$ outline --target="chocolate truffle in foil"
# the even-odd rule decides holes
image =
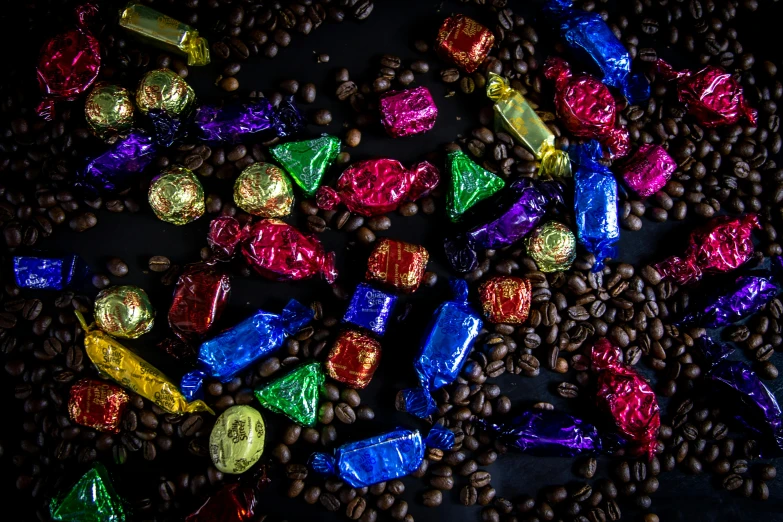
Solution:
[[[237,179],[234,186],[234,200],[238,207],[250,214],[266,218],[283,217],[289,215],[294,201],[293,190],[290,180],[280,168],[268,163],[256,163],[244,169]]]
[[[167,169],[153,180],[150,186],[148,196],[150,205],[159,219],[177,225],[184,225],[193,221],[202,216],[205,210],[205,198],[203,188],[197,177],[189,169],[179,166],[175,166]]]
[[[110,335],[120,338],[137,338],[151,330],[154,323],[155,312],[145,291],[137,286],[126,285],[112,287],[102,290],[96,298],[94,306],[94,317],[99,328]]]
[[[100,138],[105,139],[115,134],[122,133],[130,130],[133,124],[134,112],[134,106],[129,91],[123,87],[99,81],[92,89],[85,103],[85,118],[93,133]]]
[[[537,227],[525,241],[528,254],[536,263],[542,272],[552,272],[568,270],[576,257],[576,238],[570,229],[561,223],[551,221],[541,226]]]

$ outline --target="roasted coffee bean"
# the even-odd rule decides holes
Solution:
[[[459,80],[459,73],[458,69],[454,68],[449,68],[444,70],[440,73],[442,81],[446,83],[453,83]]]
[[[106,267],[110,274],[116,277],[123,277],[127,275],[129,271],[128,265],[121,259],[117,257],[110,257],[106,264]]]
[[[169,269],[171,264],[169,259],[164,256],[153,256],[149,261],[148,265],[150,270],[154,272],[164,272]]]
[[[490,483],[491,479],[490,473],[483,471],[476,471],[469,477],[470,483],[473,487],[480,488],[486,486]]]
[[[353,424],[356,420],[356,414],[349,404],[341,402],[337,404],[334,411],[336,416],[339,421],[345,424]]]
[[[391,508],[395,502],[395,497],[389,493],[384,493],[379,496],[376,502],[376,507],[381,510],[385,511]]]
[[[597,468],[597,461],[594,457],[590,457],[579,461],[576,469],[576,473],[581,476],[587,478],[593,478],[596,472]]]
[[[566,382],[561,382],[557,387],[557,393],[560,397],[568,399],[573,399],[579,397],[579,391],[578,386],[572,383]]]
[[[314,113],[312,120],[316,125],[323,126],[329,125],[332,121],[332,115],[330,111],[326,109],[320,109]]]
[[[478,500],[478,492],[475,486],[470,485],[466,485],[461,489],[460,494],[460,501],[463,505],[467,506],[471,506],[476,504]]]
[[[424,492],[422,496],[422,502],[425,506],[430,507],[435,507],[439,506],[442,502],[443,496],[441,491],[437,489],[432,489]]]
[[[727,490],[732,491],[738,489],[742,486],[743,482],[742,477],[736,474],[730,474],[723,479],[722,483],[722,487]]]
[[[331,493],[327,493],[320,494],[320,501],[323,507],[329,511],[333,512],[337,511],[340,507],[340,501]]]
[[[304,497],[305,502],[311,505],[317,503],[321,495],[321,488],[314,485],[309,487],[305,490]]]

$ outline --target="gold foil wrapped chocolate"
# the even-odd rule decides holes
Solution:
[[[127,285],[113,287],[102,290],[96,298],[94,306],[94,315],[96,323],[100,329],[114,337],[125,338],[137,338],[151,330],[154,324],[155,312],[145,291],[139,287]]]
[[[134,116],[134,105],[129,91],[123,87],[99,81],[92,89],[85,102],[85,117],[88,124],[93,133],[100,138],[105,139],[114,134],[124,133],[132,128]]]
[[[205,411],[214,414],[211,408],[201,400],[188,403],[175,385],[156,368],[101,330],[88,326],[80,312],[74,311],[85,333],[84,346],[86,354],[100,372],[105,374],[122,386],[151,401],[167,412],[174,414],[180,414]]]
[[[136,103],[139,110],[146,114],[151,110],[159,110],[172,115],[182,115],[191,111],[195,103],[195,92],[180,76],[168,69],[157,69],[147,72],[142,78],[136,92]]]
[[[193,221],[202,216],[205,210],[205,198],[203,188],[199,180],[189,169],[179,166],[175,166],[167,169],[153,180],[149,189],[148,198],[150,205],[158,218],[164,221],[177,225],[184,225]]]
[[[215,467],[223,473],[238,474],[245,472],[256,463],[263,454],[266,431],[265,423],[260,413],[249,405],[237,405],[227,409],[218,417],[210,435],[209,444],[209,452]]]
[[[536,228],[525,240],[528,254],[536,263],[542,272],[552,272],[568,270],[576,257],[576,238],[569,228],[562,224],[555,221],[551,221]]]
[[[294,200],[292,183],[281,169],[274,165],[266,163],[257,163],[245,168],[236,181],[234,187],[234,200],[238,207],[250,214],[266,218],[284,217],[290,214]]]
[[[189,26],[146,6],[131,2],[126,7],[121,14],[119,22],[120,26],[153,42],[160,47],[186,54],[188,58],[188,65],[200,66],[210,64],[209,46],[205,38],[200,37],[198,31]]]
[[[495,102],[494,107],[496,126],[500,127],[531,151],[541,163],[540,173],[547,176],[554,177],[571,176],[570,160],[566,152],[555,148],[555,136],[526,100],[521,93],[511,88],[508,80],[496,74],[490,72],[487,87],[487,96]]]

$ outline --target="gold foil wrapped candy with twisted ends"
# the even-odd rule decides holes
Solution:
[[[136,105],[142,113],[146,114],[151,110],[160,110],[172,115],[180,115],[185,114],[192,110],[196,99],[195,92],[179,75],[168,69],[158,69],[147,72],[142,78],[136,92]]]
[[[201,217],[205,211],[205,197],[203,187],[194,173],[185,167],[175,166],[167,169],[153,180],[149,189],[148,198],[150,205],[158,218],[164,221],[177,225],[185,225]]]
[[[101,330],[114,337],[123,338],[137,338],[151,330],[154,324],[155,312],[145,291],[139,287],[127,285],[108,288],[101,291],[96,298],[94,306],[94,315],[96,323]]]
[[[101,139],[106,139],[115,134],[125,133],[132,128],[134,117],[134,105],[129,91],[123,87],[99,81],[92,89],[85,102],[85,118],[92,132]]]
[[[294,200],[292,184],[286,174],[277,166],[267,163],[256,163],[245,168],[236,181],[234,187],[234,199],[237,206],[250,214],[265,218],[275,218],[284,217],[290,214]]]
[[[210,456],[217,469],[223,473],[238,474],[245,472],[253,466],[263,454],[266,431],[265,423],[260,413],[255,409],[246,405],[237,405],[226,409],[218,418],[210,434],[209,445]]]
[[[561,223],[551,221],[536,228],[525,240],[528,254],[536,263],[542,272],[552,272],[568,270],[576,257],[576,238],[570,229]]]

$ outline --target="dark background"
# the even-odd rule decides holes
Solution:
[[[367,21],[324,26],[307,37],[299,36],[273,60],[258,58],[247,61],[238,75],[241,95],[253,90],[274,90],[281,80],[292,78],[316,84],[320,93],[313,107],[330,109],[336,117],[327,128],[309,126],[311,137],[326,132],[343,137],[352,111],[333,97],[335,69],[347,66],[353,80],[375,73],[379,57],[387,52],[402,57],[404,64],[423,57],[414,50],[411,42],[422,37],[432,42],[442,18],[461,11],[492,27],[496,24],[491,12],[456,3],[426,0],[379,0]],[[139,214],[98,212],[99,226],[79,235],[64,229],[37,245],[46,252],[78,252],[94,269],[102,271],[108,256],[119,256],[129,264],[131,274],[113,284],[135,284],[147,289],[160,316],[154,332],[131,345],[176,381],[188,369],[156,351],[155,342],[167,334],[165,320],[172,288],[159,284],[159,274],[147,272],[147,260],[154,255],[163,255],[180,265],[198,260],[208,224],[208,217],[181,228],[157,220],[145,202]],[[383,360],[371,385],[360,396],[376,410],[376,421],[338,427],[340,443],[400,426],[427,428],[424,422],[393,410],[395,391],[416,384],[411,363],[428,318],[438,303],[448,298],[447,271],[440,246],[447,222],[441,217],[415,216],[407,219],[391,213],[393,227],[382,235],[424,245],[432,253],[429,268],[440,276],[438,284],[401,298],[396,311],[412,306],[404,324],[394,321],[383,341]],[[429,53],[430,73],[416,76],[416,84],[429,86],[440,111],[434,131],[400,141],[387,138],[379,127],[364,130],[361,145],[350,151],[353,160],[386,156],[409,164],[478,127],[478,109],[489,102],[483,94],[444,96],[451,87],[439,81],[438,74],[445,65]],[[770,482],[770,499],[763,503],[716,490],[708,474],[692,477],[676,471],[663,474],[651,510],[665,520],[783,520],[782,478]],[[219,325],[229,327],[259,308],[277,312],[289,298],[323,301],[327,312],[340,317],[346,305],[334,299],[328,285],[320,280],[292,283],[273,283],[254,276],[248,278],[234,277],[230,304]],[[498,496],[512,499],[522,494],[535,495],[542,487],[577,480],[572,470],[573,459],[506,454],[489,467]],[[135,454],[122,469],[109,463],[118,490],[130,500],[156,495],[158,476],[170,476],[189,468],[202,473],[206,465],[186,453],[171,452],[148,464]],[[656,225],[646,220],[641,233],[622,231],[619,259],[638,266],[682,250],[691,222]],[[553,387],[564,378],[544,369],[538,378],[504,375],[495,380],[517,409],[541,400],[587,417],[593,415],[589,402],[567,403],[553,394]],[[780,6],[774,4],[735,24],[746,50],[756,52],[756,60],[773,59],[780,67],[779,34]],[[274,519],[344,521],[345,517],[285,496],[287,483],[275,469],[274,480],[262,496],[260,512],[269,513]],[[444,495],[444,505],[434,510],[421,506],[418,495],[426,486],[422,479],[406,478],[406,499],[416,520],[432,517],[454,520],[478,520],[480,507],[468,508],[458,505],[458,488]],[[320,236],[328,248],[335,250],[343,281],[350,290],[361,277],[367,249],[348,243],[349,236],[338,231],[327,231]],[[12,384],[0,378],[0,406],[9,420],[0,422],[0,437],[5,441],[19,440],[21,406],[12,397]],[[191,67],[188,79],[201,100],[209,101],[225,96],[214,84],[218,69]],[[0,495],[7,500],[14,498],[14,471],[7,451],[0,463]],[[287,425],[280,417],[262,410],[270,432],[268,448],[276,441],[275,429]],[[204,189],[230,198],[230,183],[209,178]],[[511,2],[512,9],[533,18],[533,2]],[[697,65],[680,61],[676,53],[657,47],[659,55],[674,61],[677,66]],[[25,45],[37,49],[44,35],[24,34]],[[302,442],[295,447],[295,461],[303,462],[308,447]],[[608,475],[610,459],[601,458],[597,477]],[[28,500],[16,498],[13,505],[30,514]],[[316,53],[328,53],[332,59],[327,64],[316,64]],[[287,221],[304,228],[303,217],[296,215]],[[30,54],[23,52],[7,57],[14,61]],[[336,178],[340,169],[332,169],[325,180]],[[628,520],[634,509],[621,505]],[[771,383],[781,397],[781,382]],[[87,284],[84,290],[92,296],[97,292]],[[85,471],[74,464],[74,476]],[[25,78],[6,78],[25,83]],[[6,15],[3,27],[12,21]]]

